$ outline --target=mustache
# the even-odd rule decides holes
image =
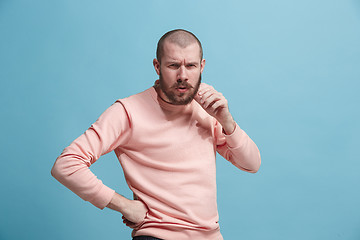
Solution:
[[[189,88],[194,88],[192,85],[185,81],[179,81],[171,86],[174,88],[186,88],[191,89]]]

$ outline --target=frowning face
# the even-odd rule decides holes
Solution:
[[[190,103],[193,99],[198,90],[201,80],[201,74],[205,65],[205,60],[201,59],[199,46],[196,42],[184,48],[172,43],[166,42],[164,44],[164,54],[160,62],[156,59],[154,59],[154,66],[156,71],[159,76],[159,87],[157,91],[160,97],[171,104],[182,105]]]

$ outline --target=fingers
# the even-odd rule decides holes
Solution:
[[[131,228],[134,228],[138,225],[128,220],[123,216],[122,215],[123,222],[125,225]]]
[[[213,104],[208,106],[208,108],[209,108],[214,112],[216,113],[219,109],[224,108],[225,108],[227,104],[226,100],[218,99],[220,100],[218,100],[214,102],[213,103]]]
[[[198,94],[201,95],[210,90],[214,90],[214,88],[212,86],[205,83],[201,83],[200,87],[199,88]]]
[[[216,104],[214,103],[222,103],[225,101],[222,101],[222,96],[219,94],[218,94],[211,92],[206,92],[201,99],[200,102],[205,109],[210,108],[208,107],[212,107]]]
[[[218,92],[211,86],[206,84],[202,85],[198,93],[198,99],[196,99],[204,109],[208,110],[215,111],[220,107],[227,107],[227,101],[223,95],[221,94],[223,93]]]

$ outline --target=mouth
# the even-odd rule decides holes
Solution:
[[[184,86],[180,86],[176,88],[176,90],[183,93],[184,92],[188,91],[188,87]]]

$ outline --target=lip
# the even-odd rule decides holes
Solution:
[[[184,93],[188,91],[188,88],[176,88],[176,90],[182,93]]]

